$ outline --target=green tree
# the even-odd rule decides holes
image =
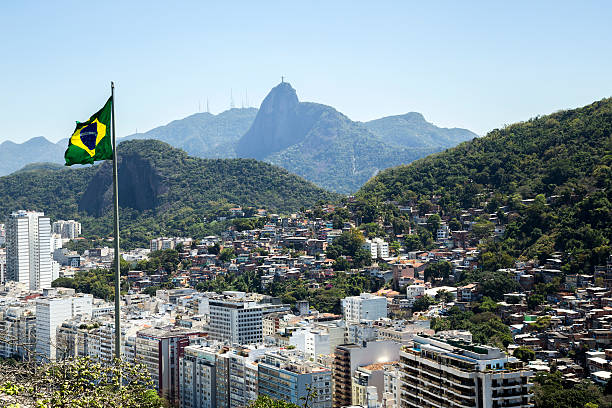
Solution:
[[[224,262],[228,262],[235,258],[235,254],[233,248],[223,248],[220,253],[219,255],[219,259]]]
[[[546,303],[545,297],[540,294],[534,294],[527,297],[527,302],[528,310],[534,310],[539,306]]]
[[[547,372],[537,372],[534,378],[534,398],[536,407],[541,408],[556,408],[560,407],[569,408],[583,408],[590,404],[598,405],[603,403],[603,397],[601,389],[588,380],[584,380],[577,384],[572,384],[565,387],[561,373],[557,371],[549,373]]]
[[[354,263],[348,267],[359,268],[371,264],[371,254],[366,250],[363,247],[365,240],[361,231],[357,229],[353,228],[351,230],[345,231],[333,241],[332,245],[329,245],[326,254],[329,258],[339,260],[341,256],[351,257]],[[335,268],[347,268],[345,260],[338,262]],[[336,269],[339,270],[348,270],[346,269]]]
[[[423,246],[420,239],[419,240],[419,236],[415,234],[410,234],[412,235],[407,235],[404,240],[404,244],[407,251],[410,251],[419,250],[423,248]]]
[[[496,312],[499,308],[499,304],[494,301],[489,297],[484,295],[481,301],[478,305],[477,307],[477,311],[481,313],[486,312],[492,312],[492,313]]]
[[[429,230],[432,234],[436,234],[436,233],[439,228],[441,224],[441,217],[437,214],[432,214],[427,220],[427,225]]]
[[[303,408],[299,406],[282,400],[280,400],[271,398],[263,395],[259,395],[257,399],[249,404],[247,408]]]
[[[480,287],[480,293],[484,296],[489,297],[495,301],[501,301],[504,294],[518,291],[520,287],[509,272],[499,271],[471,271],[473,272],[466,273],[462,283],[479,283]]]
[[[332,269],[335,271],[346,271],[350,269],[351,265],[346,258],[342,257],[338,257],[334,262],[332,265]]]
[[[429,306],[435,304],[435,299],[428,295],[425,295],[415,300],[412,309],[413,312],[419,312],[428,310]]]
[[[475,220],[475,222],[472,226],[472,232],[474,236],[478,239],[482,239],[490,236],[494,229],[494,225],[490,220],[480,217]]]
[[[455,296],[450,292],[445,290],[442,290],[438,291],[435,297],[436,301],[447,303],[452,302],[455,298]]]
[[[535,360],[535,352],[530,348],[525,346],[521,346],[517,348],[513,351],[513,356],[524,362]]]
[[[451,231],[457,231],[462,230],[462,226],[460,222],[455,218],[454,218],[449,221],[449,227]]]
[[[449,278],[452,271],[452,264],[447,261],[442,261],[438,262],[430,262],[426,267],[424,271],[424,278],[426,281],[430,281],[434,279],[440,279],[440,278],[444,281],[448,281]]]
[[[146,408],[161,408],[165,404],[157,393],[145,367],[140,365],[136,366],[123,362],[116,364],[104,364],[95,362],[88,358],[76,358],[54,363],[43,364],[20,362],[8,367],[6,360],[0,364],[0,387],[0,398],[4,406],[69,407],[123,407]]]

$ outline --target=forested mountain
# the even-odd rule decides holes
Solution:
[[[146,132],[129,135],[118,140],[156,139],[181,149],[193,156],[204,158],[254,158],[276,164],[325,188],[342,193],[352,193],[379,171],[389,167],[407,163],[477,136],[468,130],[439,128],[428,122],[418,113],[413,112],[403,115],[386,117],[366,123],[354,122],[330,106],[299,101],[296,92],[289,83],[282,82],[267,95],[259,110],[254,108],[231,109],[220,114],[198,113]],[[39,136],[22,144],[6,142],[0,145],[0,175],[10,174],[28,164],[42,161],[63,164],[67,138],[55,144]]]
[[[217,217],[229,215],[229,208],[237,205],[268,209],[272,211],[289,212],[313,205],[318,201],[334,201],[340,197],[282,169],[253,159],[202,159],[189,156],[184,152],[159,141],[146,139],[126,141],[119,145],[119,181],[122,241],[129,246],[145,244],[150,237],[167,234],[200,237],[210,233],[211,221]],[[0,178],[0,219],[4,219],[13,211],[18,209],[41,210],[55,219],[76,219],[82,222],[85,235],[103,237],[112,234],[112,208],[111,161],[99,165],[80,168],[49,171],[44,170],[21,172]]]
[[[43,161],[58,163],[64,163],[63,156],[67,146],[63,143],[54,144],[43,137],[35,137],[23,143],[19,144],[10,141],[6,141],[0,144],[0,176],[9,174],[23,168],[27,164]]]
[[[263,102],[253,124],[246,134],[239,141],[236,150],[239,157],[253,157],[274,163],[329,189],[344,193],[352,193],[380,170],[392,166],[407,163],[475,136],[472,132],[459,129],[439,129],[412,114],[396,117],[385,118],[364,124],[353,121],[330,106],[299,101],[296,92],[289,83],[283,82],[271,90]]]
[[[351,193],[355,191],[379,171],[391,166],[407,163],[440,150],[439,148],[407,148],[397,147],[387,144],[362,126],[332,108],[328,108],[322,111],[316,122],[301,140],[285,149],[268,155],[264,160],[282,167],[328,189],[344,193]]]
[[[386,117],[365,123],[354,122],[332,107],[316,103],[300,102],[295,91],[289,83],[283,82],[271,90],[258,109],[253,108],[231,109],[216,115],[208,113],[198,113],[146,132],[129,135],[118,140],[156,139],[181,149],[193,156],[204,158],[254,158],[276,164],[325,188],[343,193],[352,193],[379,171],[392,166],[400,165],[453,146],[462,141],[474,138],[476,134],[464,129],[449,129],[439,128],[426,121],[421,114],[413,112],[402,115]],[[67,137],[54,144],[42,136],[21,144],[6,142],[0,145],[0,175],[10,174],[28,164],[42,161],[63,164]]]
[[[507,226],[504,240],[489,250],[496,254],[506,253],[516,256],[545,258],[555,251],[570,254],[567,264],[567,272],[591,271],[594,265],[605,263],[612,238],[612,199],[610,190],[612,179],[612,99],[604,99],[582,108],[558,112],[494,130],[484,137],[463,143],[456,147],[406,165],[386,170],[367,183],[357,194],[358,199],[378,208],[385,202],[412,203],[438,203],[446,215],[457,215],[459,211],[486,202],[488,211],[493,213],[506,206],[498,215],[513,214]],[[521,199],[535,199],[525,203]]]

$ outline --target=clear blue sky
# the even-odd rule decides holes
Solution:
[[[612,95],[612,2],[602,1],[580,2],[545,1],[479,2],[339,1],[227,2],[215,6],[202,1],[4,1],[0,7],[0,140],[24,141],[41,134],[54,141],[69,136],[76,120],[84,120],[102,105],[109,93],[109,80],[116,81],[117,133],[121,135],[144,131],[196,112],[200,101],[203,111],[208,97],[213,114],[229,108],[231,88],[238,108],[247,90],[250,106],[257,106],[283,74],[297,91],[301,100],[330,104],[356,121],[417,110],[436,125],[466,127],[480,134],[503,125],[561,109],[581,106]]]

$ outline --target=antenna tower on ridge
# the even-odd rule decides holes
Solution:
[[[230,89],[230,109],[236,108],[235,107],[233,96],[233,91],[234,90]]]

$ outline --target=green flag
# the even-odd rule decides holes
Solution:
[[[113,158],[113,152],[110,132],[111,126],[112,97],[110,97],[104,106],[86,122],[77,122],[75,130],[69,140],[68,148],[65,153],[66,166],[77,164],[92,164],[96,161],[105,160],[109,160]]]

